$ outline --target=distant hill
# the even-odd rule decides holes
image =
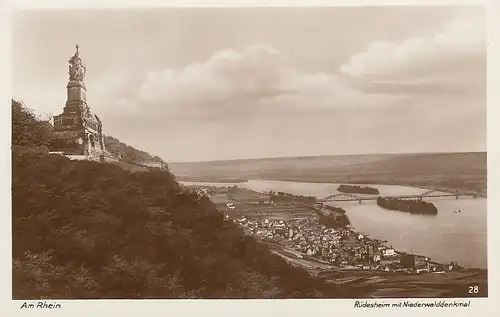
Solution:
[[[332,170],[332,168],[340,168],[354,164],[359,164],[377,161],[390,157],[390,155],[347,155],[345,156],[327,156],[293,157],[257,159],[247,159],[224,161],[218,161],[175,163],[170,163],[175,174],[179,177],[188,177],[192,178],[205,177],[244,179],[264,177],[271,177],[290,176],[290,172],[294,173],[301,170],[303,174],[314,174]]]
[[[451,153],[405,154],[357,155],[284,158],[185,163],[170,163],[170,169],[180,180],[207,181],[261,179],[291,181],[314,182],[385,184],[410,185],[447,190],[459,190],[486,193],[487,163],[487,157],[486,152],[474,152],[470,153]]]
[[[137,149],[127,144],[122,142],[118,139],[111,136],[106,135],[104,139],[105,146],[107,150],[117,156],[121,155],[123,160],[130,162],[155,161],[153,162],[164,162],[160,157],[151,155],[147,152]]]

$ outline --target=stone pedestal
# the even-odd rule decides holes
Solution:
[[[83,82],[79,81],[69,81],[68,85],[67,86],[67,100],[68,102],[75,101],[82,101],[86,103],[86,96],[87,90]]]
[[[51,151],[60,151],[69,155],[82,155],[87,156],[91,159],[99,158],[105,150],[102,131],[102,124],[99,118],[92,114],[86,100],[87,89],[84,83],[84,77],[86,71],[79,54],[77,45],[77,51],[73,57],[69,60],[70,65],[69,70],[70,77],[67,86],[67,101],[62,113],[58,116],[54,116],[54,140]]]

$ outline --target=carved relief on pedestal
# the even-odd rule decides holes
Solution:
[[[93,148],[95,147],[95,142],[93,133],[92,135],[91,133],[89,137],[90,143],[90,147]]]

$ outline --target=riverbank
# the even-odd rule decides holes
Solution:
[[[372,236],[391,241],[396,248],[418,254],[424,254],[442,263],[457,261],[465,267],[488,268],[487,251],[487,199],[469,197],[465,196],[458,199],[454,197],[430,198],[423,199],[433,203],[439,210],[438,214],[431,217],[387,210],[379,207],[374,201],[352,202],[331,202],[323,205],[329,205],[341,207],[348,211],[349,219],[359,231],[366,232]],[[322,198],[334,194],[340,194],[336,190],[340,184],[336,183],[325,184],[321,183],[302,183],[275,181],[252,180],[246,183],[234,184],[243,189],[253,190],[259,192],[279,191],[303,195],[308,195]],[[410,187],[379,185],[373,185],[380,190],[381,196],[420,195],[427,190]],[[211,185],[224,186],[224,184],[217,183]],[[454,212],[461,209],[460,213]]]
[[[470,186],[461,182],[452,185],[448,184],[444,185],[440,183],[438,179],[423,180],[419,181],[403,179],[397,180],[390,178],[359,178],[335,179],[331,180],[312,177],[291,177],[281,176],[276,178],[270,177],[264,177],[257,179],[260,181],[273,181],[294,182],[320,184],[324,184],[339,183],[351,185],[363,185],[402,186],[415,188],[425,190],[432,190],[450,193],[458,192],[467,193],[475,193],[478,197],[487,198],[487,191],[486,184],[483,186]],[[204,178],[185,176],[177,176],[179,182],[204,183],[215,183],[238,184],[249,182],[254,179],[248,178],[233,178],[235,179],[228,178],[208,177]],[[477,182],[483,182],[481,180]]]
[[[364,259],[362,253],[367,253],[362,248],[369,244],[374,245],[375,250],[369,255],[373,258],[383,256],[383,248],[390,249],[379,240],[370,238],[365,234],[358,232],[351,227],[350,230],[338,230],[333,236],[329,233],[325,234],[326,226],[320,226],[317,212],[313,206],[301,203],[293,202],[270,205],[265,203],[266,194],[240,188],[236,191],[233,191],[230,198],[223,192],[228,189],[223,189],[217,193],[206,193],[233,220],[242,220],[241,224],[247,227],[249,234],[256,236],[270,234],[271,238],[268,242],[274,240],[284,242],[284,246],[294,249],[302,249],[303,254],[318,255],[320,260],[328,259],[328,253],[333,253],[321,243],[324,236],[331,235],[326,239],[333,241],[340,238],[344,240],[361,241],[356,247],[354,242],[353,248],[347,247],[339,254],[345,254],[337,260],[341,267],[362,266]],[[447,262],[441,264],[429,261],[428,265],[421,262],[425,257],[415,256],[416,265],[414,272],[446,270]],[[291,229],[295,230],[301,226],[307,230],[305,240],[299,236],[301,243],[297,243],[287,240],[286,231]],[[383,259],[381,266],[377,268],[380,270],[406,271],[396,264],[401,262],[394,259]],[[224,205],[229,202],[235,202],[235,210],[228,210]],[[310,224],[298,223],[308,218]],[[370,269],[376,269],[376,267],[370,263]],[[317,241],[315,249],[311,242]],[[339,246],[344,246],[348,243],[341,242]],[[455,265],[454,269],[462,270]],[[405,253],[394,250],[398,254]],[[321,253],[326,253],[324,257]],[[359,238],[360,234],[364,237]],[[417,216],[416,220],[421,218]],[[267,220],[267,224],[263,223]],[[309,247],[305,244],[309,243]]]
[[[210,181],[237,180],[237,181],[258,179],[263,180],[317,183],[326,183],[394,185],[426,188],[442,191],[456,191],[487,194],[487,161],[485,152],[478,153],[440,153],[363,155],[299,157],[260,159],[211,162],[187,163],[173,163],[169,165],[171,171],[182,181]]]

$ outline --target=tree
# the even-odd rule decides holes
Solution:
[[[15,299],[66,298],[279,298],[302,297],[346,297],[335,286],[310,277],[305,270],[291,267],[284,259],[272,253],[269,247],[248,236],[234,223],[223,221],[223,215],[209,199],[183,189],[170,172],[159,170],[130,173],[113,164],[70,160],[61,155],[42,155],[28,152],[14,153],[12,163],[12,221],[13,295]]]
[[[146,161],[165,162],[161,158],[157,156],[153,156],[147,152],[139,150],[131,146],[126,144],[115,138],[111,136],[105,136],[104,141],[106,149],[117,156],[118,156],[118,153],[121,153],[124,160],[130,163],[137,163],[142,161]]]
[[[31,109],[27,108],[22,102],[12,99],[12,144],[14,145],[35,147],[38,146],[47,146],[50,144],[52,137],[52,127],[48,121],[39,119]]]

